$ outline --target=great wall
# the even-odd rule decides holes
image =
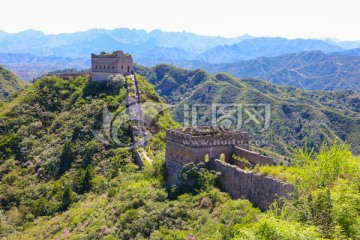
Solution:
[[[267,210],[269,206],[273,201],[283,197],[288,198],[293,189],[292,185],[270,177],[265,176],[249,171],[242,169],[244,165],[232,156],[244,158],[253,166],[257,164],[262,165],[275,165],[274,159],[249,150],[249,133],[234,131],[232,132],[222,133],[216,130],[211,130],[211,128],[198,130],[190,128],[185,129],[167,130],[166,141],[166,184],[169,186],[180,183],[179,174],[183,166],[191,162],[198,163],[205,163],[206,168],[222,173],[218,180],[220,189],[227,192],[234,198],[246,198],[262,210]]]
[[[273,178],[245,170],[246,167],[252,167],[256,165],[276,165],[274,159],[257,153],[250,150],[249,141],[249,134],[245,132],[234,131],[230,132],[222,132],[209,127],[208,128],[198,129],[189,128],[173,130],[169,128],[166,132],[166,145],[165,164],[166,172],[165,181],[167,186],[171,186],[180,182],[179,177],[179,173],[184,166],[190,162],[199,163],[205,163],[206,168],[221,173],[218,180],[219,188],[224,191],[229,193],[233,198],[243,198],[247,199],[262,210],[267,210],[270,204],[283,197],[289,199],[289,194],[295,190],[292,185]],[[145,161],[152,162],[146,156],[146,152],[144,151],[145,141],[137,139],[145,139],[146,135],[142,117],[141,97],[136,74],[134,70],[134,66],[132,56],[121,51],[116,51],[112,53],[107,53],[103,52],[99,55],[92,54],[91,81],[107,81],[110,76],[120,74],[126,76],[126,86],[128,94],[127,101],[127,111],[133,124],[132,127],[132,140],[136,144],[133,152],[135,161],[141,169],[144,168]],[[78,74],[74,73],[64,77],[74,77],[80,75],[84,75],[84,73]],[[238,161],[242,159],[246,161]]]
[[[218,180],[220,189],[227,192],[234,198],[244,198],[249,200],[256,206],[263,210],[267,210],[272,202],[282,197],[288,198],[293,189],[292,185],[270,177],[265,176],[249,171],[244,170],[243,168],[258,165],[276,165],[274,159],[249,150],[249,133],[236,131],[222,133],[212,128],[200,129],[187,128],[174,130],[168,129],[166,132],[166,153],[165,157],[166,175],[166,185],[169,186],[179,183],[179,173],[184,166],[190,162],[198,163],[205,162],[205,166],[209,169],[222,173]],[[133,65],[133,60],[131,55],[125,54],[121,51],[117,51],[109,54],[103,52],[99,55],[92,54],[92,62],[91,77],[93,81],[103,81],[108,79],[110,75],[119,74],[126,76],[126,85],[128,93],[127,104],[128,113],[133,124],[132,131],[132,139],[134,143],[138,139],[144,139],[145,135],[145,129],[143,125],[140,92],[136,75]],[[134,151],[135,162],[143,169],[146,157],[143,149],[145,142],[139,141]],[[236,158],[245,159],[245,161],[240,161]]]
[[[111,53],[102,52],[98,55],[94,54],[91,55],[91,77],[92,81],[103,81],[107,80],[110,75],[121,74],[125,76],[127,75],[134,74],[134,65],[132,56],[129,54],[125,54],[121,51],[115,51]]]

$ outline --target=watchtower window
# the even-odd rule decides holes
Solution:
[[[130,72],[130,66],[128,66],[127,72]]]
[[[124,66],[121,66],[121,69],[124,69]]]
[[[108,66],[108,69],[110,69],[110,66]]]
[[[104,66],[103,68],[105,71],[106,67],[106,66]]]
[[[98,68],[101,69],[101,66]]]
[[[97,69],[98,68],[96,64],[95,69]]]
[[[113,71],[114,70],[114,66],[112,66]]]

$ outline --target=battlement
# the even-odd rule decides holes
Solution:
[[[199,147],[222,146],[247,145],[249,144],[249,134],[246,132],[242,132],[236,131],[223,133],[225,132],[209,131],[193,131],[195,129],[187,128],[185,129],[167,130],[166,133],[167,140],[170,141],[176,142],[183,145],[191,147]]]
[[[99,55],[93,54],[91,54],[91,57],[94,58],[116,58],[127,57],[131,57],[131,55],[130,54],[126,54],[122,51],[118,50],[120,51],[115,51],[111,53],[103,52],[102,51]]]

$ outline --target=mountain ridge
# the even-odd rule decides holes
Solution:
[[[282,55],[275,57],[261,57],[250,60],[239,61],[231,63],[213,64],[202,61],[192,61],[186,60],[178,61],[174,60],[154,61],[144,60],[143,63],[148,66],[163,62],[168,62],[180,67],[193,70],[199,68],[205,69],[211,73],[226,72],[238,78],[246,78],[251,77],[266,80],[276,84],[287,85],[303,89],[314,90],[345,90],[349,89],[355,91],[360,91],[358,84],[360,73],[360,57],[357,55],[360,49],[354,49],[339,52],[327,53],[318,50],[314,51],[308,51],[297,53],[293,53]]]
[[[240,104],[244,106],[248,104],[267,104],[271,106],[272,115],[270,128],[262,133],[258,131],[257,126],[246,126],[245,130],[253,133],[251,137],[254,142],[265,140],[271,143],[268,148],[272,151],[291,156],[292,149],[304,143],[306,135],[309,147],[313,147],[318,143],[326,140],[330,142],[336,138],[352,143],[354,152],[360,152],[360,147],[357,142],[360,138],[360,94],[352,91],[335,91],[331,92],[321,91],[309,91],[287,86],[275,85],[266,81],[251,79],[237,79],[225,73],[209,74],[205,71],[200,69],[194,70],[186,70],[163,64],[151,68],[137,67],[136,71],[147,78],[150,83],[154,84],[155,89],[166,102],[176,106],[173,111],[175,120],[183,123],[184,117],[182,113],[184,104],[191,106],[195,104],[205,104],[209,106],[213,104]],[[199,119],[199,124],[209,124],[210,116],[205,114],[211,110],[205,106],[204,113]]]
[[[98,29],[91,29],[86,31],[71,33],[52,35],[54,34],[45,35],[40,32],[32,30],[13,34],[7,34],[0,38],[0,52],[25,53],[29,53],[42,56],[52,55],[74,57],[84,57],[92,53],[87,51],[85,56],[83,53],[71,53],[71,55],[65,55],[60,52],[56,52],[57,48],[59,51],[63,45],[73,45],[79,48],[83,46],[88,46],[91,41],[97,38],[105,37],[114,41],[114,43],[123,44],[123,50],[136,54],[140,48],[145,48],[148,50],[155,47],[177,47],[189,52],[198,53],[220,44],[229,44],[241,41],[242,39],[252,37],[247,35],[234,38],[229,38],[208,36],[204,36],[186,32],[167,32],[159,30],[155,30],[148,32],[144,30],[140,30],[124,28],[112,29],[114,30]],[[34,43],[33,39],[25,39],[28,34],[40,39],[42,46],[40,47]],[[110,51],[117,50],[120,46],[115,49],[111,49],[106,44],[102,44],[102,49]],[[91,49],[97,49],[95,45],[91,45]],[[131,46],[137,46],[137,49],[131,49]]]
[[[203,60],[210,53],[218,55],[225,50],[240,50],[235,47],[246,48],[242,55],[233,59],[246,59],[258,57],[260,53],[251,53],[256,50],[256,46],[267,44],[275,51],[270,56],[278,55],[285,52],[297,52],[305,50],[313,50],[314,48],[328,52],[343,49],[336,45],[322,40],[314,39],[290,39],[275,37],[254,37],[249,35],[245,35],[233,38],[228,38],[217,36],[206,36],[185,32],[167,32],[160,30],[154,30],[149,32],[142,30],[120,28],[111,30],[101,29],[92,29],[80,32],[61,34],[45,34],[41,32],[33,30],[28,30],[18,33],[6,34],[0,38],[0,52],[19,53],[29,53],[34,55],[45,56],[53,55],[63,57],[81,58],[86,57],[93,51],[100,50],[97,43],[101,43],[102,50],[109,51],[120,49],[131,53],[138,58],[145,57],[143,54],[157,47],[165,48],[178,48],[190,54],[192,59]],[[285,44],[288,47],[281,52],[275,50],[280,46],[284,47]],[[271,54],[265,52],[265,56]]]
[[[13,73],[9,70],[0,65],[0,102],[2,101],[6,101],[10,100],[12,94],[14,94],[28,86],[29,84],[25,82],[20,79]]]
[[[247,60],[256,58],[261,57],[273,57],[286,54],[307,51],[316,50],[320,50],[326,52],[333,52],[343,50],[343,49],[337,46],[332,45],[320,40],[314,39],[299,39],[271,38],[267,38],[261,37],[259,38],[254,38],[246,40],[234,45],[228,46],[218,46],[203,53],[197,57],[197,60],[206,60],[212,63],[220,63],[233,62],[241,60]]]

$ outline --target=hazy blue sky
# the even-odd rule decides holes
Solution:
[[[94,28],[102,28],[111,29],[123,27],[149,30],[158,29],[169,31],[186,31],[204,35],[219,35],[229,37],[233,37],[245,34],[249,34],[257,36],[281,36],[291,38],[301,37],[306,38],[334,37],[344,40],[360,40],[360,27],[359,1],[353,0],[253,0],[242,1],[228,0],[215,1],[209,0],[175,0],[171,1],[151,0],[131,0],[127,1],[117,0],[30,0],[10,0],[1,2],[0,29],[10,32],[16,32],[30,28],[43,31],[48,33],[72,32]]]

